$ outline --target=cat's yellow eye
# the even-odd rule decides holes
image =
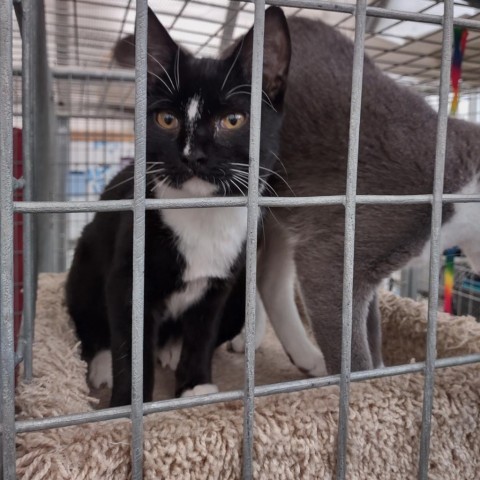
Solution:
[[[243,126],[246,122],[246,115],[239,113],[234,113],[224,116],[226,117],[221,118],[220,123],[221,127],[228,130],[232,130],[237,129]]]
[[[162,128],[166,130],[174,130],[178,128],[179,126],[179,122],[176,116],[169,112],[163,111],[162,112],[158,112],[156,115],[156,120],[158,125]]]

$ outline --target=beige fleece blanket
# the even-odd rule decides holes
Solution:
[[[422,406],[423,376],[418,373],[351,384],[347,479],[415,479],[417,470]],[[254,476],[258,479],[334,479],[338,408],[338,387],[327,387],[303,392],[256,399],[254,465]],[[240,401],[148,416],[145,421],[144,479],[236,479],[241,477],[243,412]],[[64,275],[41,275],[39,286],[34,351],[34,379],[30,385],[20,384],[17,390],[18,419],[38,418],[92,410],[99,405],[92,392],[106,401],[108,391],[90,392],[86,382],[86,366],[79,356],[79,346],[63,304]],[[130,478],[129,420],[119,420],[17,435],[17,470],[19,479],[46,480],[108,479],[121,480]],[[480,364],[438,370],[436,374],[429,479],[480,479]],[[385,360],[388,365],[424,360],[426,321],[426,306],[385,292],[381,297]],[[456,318],[440,313],[437,338],[439,358],[480,352],[480,325],[468,317]],[[257,355],[256,366],[256,384],[262,384],[305,378],[289,362],[270,329]],[[222,391],[242,387],[243,378],[243,356],[221,348],[215,356],[214,379]],[[172,372],[159,368],[156,377],[156,399],[171,397],[173,390]]]

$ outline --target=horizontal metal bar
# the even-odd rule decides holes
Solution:
[[[133,210],[133,200],[111,200],[109,201],[98,201],[46,202],[14,202],[14,210],[23,213],[62,213],[106,211],[124,211]],[[223,207],[233,207],[246,206],[247,200],[245,197],[214,197],[212,198],[196,198],[174,199],[147,199],[146,204],[146,210],[152,210],[162,208]]]
[[[53,77],[57,79],[74,80],[108,80],[133,82],[135,79],[135,71],[132,69],[117,68],[113,69],[91,68],[85,68],[73,66],[53,66],[51,70]],[[13,75],[18,76],[22,76],[22,70],[19,68],[13,68]]]
[[[50,429],[122,418],[129,418],[131,410],[130,406],[126,406],[82,413],[39,419],[16,421],[16,433],[22,433]],[[144,404],[143,411],[145,415],[178,409],[182,409],[243,399],[243,390],[224,392],[215,394],[158,401]],[[335,375],[324,377],[299,380],[255,387],[254,393],[257,398],[276,394],[288,393],[339,384],[340,375]],[[380,369],[351,373],[351,382],[356,382],[391,376],[402,375],[412,373],[423,372],[425,365],[425,361],[397,366],[385,367]],[[480,362],[480,353],[435,360],[435,368],[443,368],[471,364]]]
[[[100,200],[98,201],[44,201],[30,202],[20,201],[14,202],[14,211],[21,213],[63,213],[109,211],[122,211],[133,210],[133,200]],[[146,209],[151,210],[163,208],[232,207],[239,207],[248,205],[246,197],[212,197],[208,198],[160,199],[146,199]],[[346,196],[338,195],[336,196],[287,197],[259,197],[259,205],[267,207],[294,207],[332,205],[344,205]],[[422,195],[356,195],[356,204],[398,204],[427,204],[432,202],[433,195],[429,194]],[[443,203],[467,203],[480,202],[480,194],[444,194],[442,198]]]
[[[407,12],[372,6],[367,6],[366,11],[367,16],[374,17],[435,24],[443,25],[443,16],[423,13]],[[353,14],[356,8],[354,4],[334,3],[322,0],[266,0],[266,4],[284,7],[303,8]],[[461,18],[455,18],[453,22],[455,26],[463,26],[467,28],[480,29],[480,21]],[[245,0],[246,2],[253,3],[254,0]]]

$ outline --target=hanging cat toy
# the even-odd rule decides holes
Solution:
[[[461,67],[465,50],[468,33],[467,28],[454,27],[454,40],[451,69],[451,81],[453,93],[450,114],[454,117],[457,112],[460,94]],[[445,252],[446,255],[444,273],[444,311],[448,313],[453,313],[453,298],[454,276],[454,260],[456,252],[451,249]]]
[[[456,27],[454,29],[454,40],[451,70],[451,81],[453,93],[454,94],[451,106],[451,115],[455,116],[458,108],[460,90],[461,68],[467,40],[468,32],[466,28]]]

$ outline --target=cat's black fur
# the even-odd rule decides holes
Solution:
[[[182,188],[193,177],[218,186],[217,195],[236,195],[247,192],[242,182],[234,182],[233,163],[243,171],[247,170],[249,159],[249,127],[251,60],[253,32],[249,32],[228,57],[220,60],[194,58],[175,44],[153,13],[149,11],[148,45],[147,142],[147,198],[155,198],[162,185],[168,184],[171,192]],[[92,222],[86,226],[78,243],[66,286],[68,310],[74,321],[80,339],[84,358],[89,361],[101,350],[112,348],[113,382],[111,406],[129,404],[131,395],[131,343],[132,247],[133,217],[131,212],[104,212],[96,214]],[[180,360],[176,373],[176,396],[201,384],[211,384],[211,361],[214,347],[239,332],[242,325],[245,282],[243,245],[225,278],[207,278],[208,286],[203,295],[175,320],[181,324],[183,344]],[[145,245],[144,374],[144,401],[152,401],[154,354],[158,328],[172,318],[166,306],[173,293],[183,291],[188,287],[183,275],[187,270],[187,262],[179,248],[180,239],[165,220],[163,212],[146,211]],[[290,56],[290,46],[286,21],[280,9],[272,9],[266,19],[266,63],[264,73],[265,100],[262,104],[262,133],[260,159],[261,166],[272,170],[278,150],[284,92]],[[119,173],[107,187],[102,200],[133,198],[133,166]],[[248,120],[244,126],[232,132],[220,132],[216,121],[224,115],[238,112],[245,114]],[[158,111],[172,112],[182,122],[176,134],[161,129],[155,119]],[[115,54],[119,63],[132,65],[133,37],[118,44]],[[194,130],[188,128],[188,107],[195,95],[201,98],[203,109]],[[268,171],[264,170],[260,173],[266,180]],[[219,322],[223,313],[228,322]],[[240,90],[248,94],[232,94]]]

